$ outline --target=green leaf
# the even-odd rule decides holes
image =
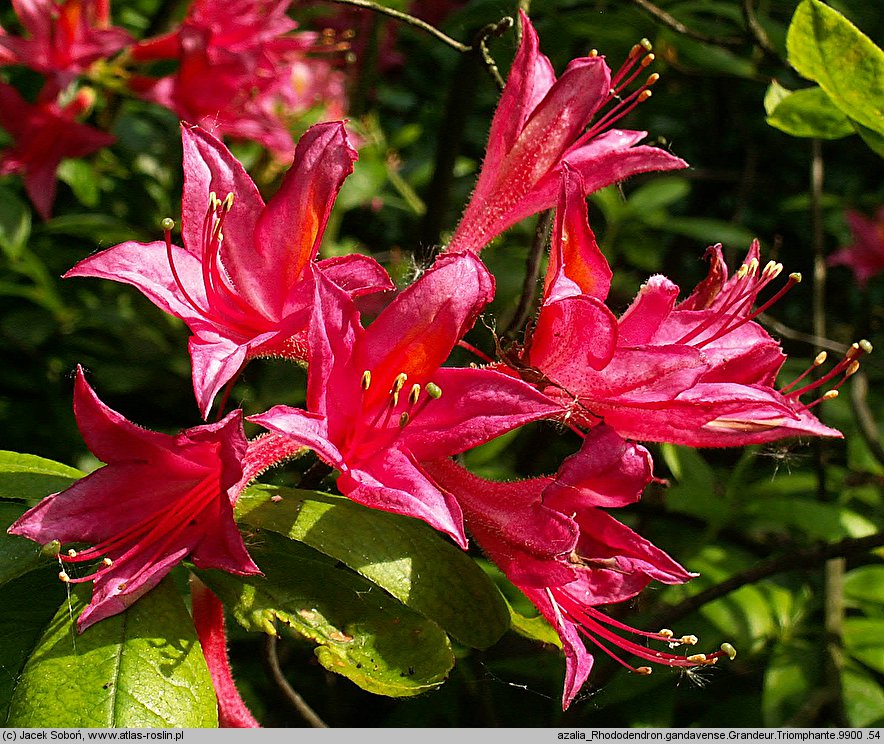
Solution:
[[[843,638],[846,650],[860,663],[876,671],[880,674],[884,674],[884,619],[864,617],[847,617],[844,622]]]
[[[412,611],[363,578],[303,544],[276,534],[261,531],[259,544],[249,550],[264,573],[264,577],[249,577],[244,581],[220,572],[199,572],[200,577],[220,597],[239,623],[249,630],[274,633],[274,621],[278,620],[292,631],[318,644],[315,653],[324,667],[348,678],[364,689],[374,693],[397,697],[416,695],[442,684],[453,665],[454,658],[447,636],[436,624]]]
[[[808,698],[817,687],[819,678],[821,674],[820,657],[817,646],[803,639],[791,639],[776,645],[770,655],[764,675],[762,698],[762,707],[764,726],[784,726],[806,703]]]
[[[846,597],[860,603],[878,604],[884,607],[884,565],[871,565],[856,568],[847,573],[844,578],[844,593]]]
[[[855,130],[860,136],[868,147],[881,157],[884,157],[884,135],[865,127],[855,120],[851,119],[850,121]]]
[[[57,171],[57,176],[70,187],[78,201],[85,206],[92,208],[98,206],[100,195],[98,174],[95,168],[91,163],[81,159],[67,159],[61,162]]]
[[[675,176],[656,178],[641,186],[631,193],[626,203],[626,211],[630,214],[646,215],[651,212],[664,209],[687,196],[690,192],[690,183],[684,178]]]
[[[15,260],[21,255],[26,246],[30,236],[32,220],[30,208],[9,189],[0,189],[0,248],[11,259]]]
[[[819,86],[792,92],[786,91],[786,95],[781,97],[778,91],[774,95],[780,100],[768,109],[768,97],[775,87],[785,91],[775,80],[771,85],[765,99],[765,106],[768,111],[767,123],[775,128],[795,137],[812,137],[822,139],[837,139],[854,134],[855,131],[850,121],[833,103],[827,94]]]
[[[82,471],[38,456],[0,450],[0,498],[15,499],[33,505],[46,496],[66,488],[75,480],[85,475]]]
[[[13,691],[24,666],[50,622],[63,602],[66,610],[65,591],[57,576],[58,567],[51,567],[43,570],[34,571],[0,586],[0,607],[4,608],[0,616],[0,658],[2,665],[0,676],[0,722],[6,722]]]
[[[844,694],[844,705],[849,723],[852,727],[879,727],[884,726],[884,688],[875,680],[874,676],[857,664],[848,664],[842,676],[842,682]]]
[[[787,35],[788,60],[800,74],[818,83],[840,110],[863,126],[884,135],[884,53],[870,39],[839,13],[818,0],[803,0],[796,10]]]
[[[340,561],[387,591],[409,607],[434,621],[463,644],[478,648],[486,648],[498,640],[509,627],[509,615],[502,597],[481,569],[461,550],[453,546],[422,522],[362,506],[340,496],[260,485],[246,490],[236,505],[237,518],[246,524],[270,530],[302,542]],[[275,503],[269,499],[280,497]]]
[[[42,551],[42,547],[34,542],[23,537],[8,534],[6,530],[24,511],[22,505],[10,502],[0,502],[0,585],[34,570],[47,561],[47,557]]]
[[[74,627],[75,619],[86,605],[91,586],[79,587],[57,612],[25,665],[14,691],[7,725],[14,727],[83,727],[96,728],[119,727],[212,727],[217,725],[217,704],[210,676],[190,617],[172,580],[168,577],[125,612],[103,620],[78,635]]]
[[[707,218],[673,217],[665,215],[659,215],[659,219],[647,219],[648,224],[659,229],[693,238],[705,244],[714,242],[741,248],[748,248],[755,236],[743,227],[721,220]]]

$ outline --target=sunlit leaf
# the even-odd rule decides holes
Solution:
[[[190,617],[172,580],[168,578],[125,612],[104,620],[77,634],[73,625],[91,593],[91,586],[84,586],[72,593],[70,606],[65,602],[56,614],[31,653],[15,685],[7,725],[15,727],[83,727],[96,728],[119,727],[211,727],[217,725],[217,704],[209,673]]]
[[[250,488],[237,503],[237,518],[247,525],[271,530],[300,541],[342,562],[387,591],[408,606],[431,619],[460,641],[483,649],[495,642],[509,627],[508,613],[502,597],[486,576],[464,552],[453,546],[422,522],[362,506],[342,497],[320,493],[264,486]]]

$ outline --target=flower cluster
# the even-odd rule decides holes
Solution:
[[[43,75],[45,80],[34,104],[23,99],[11,86],[0,82],[0,124],[13,138],[13,147],[0,154],[0,173],[23,174],[28,195],[42,217],[49,219],[55,195],[55,173],[62,158],[82,157],[111,144],[114,136],[76,121],[89,113],[95,98],[94,86],[101,85],[119,94],[139,97],[170,109],[181,119],[222,135],[259,142],[283,162],[292,159],[295,147],[290,130],[298,119],[316,108],[324,119],[341,119],[346,107],[343,72],[336,66],[336,54],[347,47],[335,34],[297,31],[297,24],[286,15],[292,0],[238,0],[222,5],[204,0],[194,0],[182,22],[168,34],[137,41],[125,30],[111,25],[109,0],[14,0],[13,5],[25,34],[17,37],[0,29],[0,65],[22,65]],[[175,72],[159,77],[149,74],[155,63],[176,62]]]
[[[708,654],[675,654],[673,648],[697,641],[665,629],[651,633],[628,627],[598,608],[633,597],[652,581],[682,583],[694,575],[605,511],[635,503],[653,476],[651,454],[634,440],[728,447],[797,435],[841,436],[818,421],[806,396],[837,378],[826,399],[855,371],[868,345],[861,342],[816,383],[775,386],[786,355],[755,318],[801,279],[773,261],[762,267],[756,243],[736,272],[729,274],[719,245],[708,249],[709,275],[680,303],[678,287],[664,276],[652,276],[619,318],[606,304],[612,273],[588,225],[585,195],[631,174],[684,167],[685,162],[658,148],[637,145],[646,133],[609,128],[620,116],[648,97],[655,76],[629,91],[653,58],[640,43],[616,74],[598,54],[574,60],[557,80],[528,18],[522,14],[523,38],[494,119],[478,184],[450,243],[412,284],[397,292],[382,266],[362,255],[316,260],[335,197],[358,157],[342,121],[314,125],[294,148],[291,166],[275,196],[265,203],[245,170],[219,139],[195,124],[183,125],[182,245],[173,244],[171,219],[162,242],[120,244],[79,262],[65,276],[106,278],[131,285],[189,327],[193,385],[198,408],[207,421],[219,395],[254,358],[273,355],[307,365],[306,407],[277,406],[246,418],[269,432],[249,442],[242,429],[243,410],[217,411],[216,421],[169,436],[140,429],[101,403],[78,370],[73,406],[86,443],[106,466],[30,510],[9,529],[39,542],[87,543],[61,552],[62,564],[94,563],[93,573],[63,581],[94,581],[93,600],[78,621],[80,630],[131,605],[183,558],[241,575],[257,573],[233,521],[232,503],[256,475],[307,447],[335,471],[339,492],[366,506],[415,517],[467,547],[467,531],[560,634],[567,661],[564,708],[573,701],[590,672],[594,647],[612,656],[635,655],[641,664],[622,663],[636,673],[650,674],[650,662],[673,667],[708,665],[734,653],[728,643]],[[148,95],[205,124],[205,100],[245,74],[262,80],[298,46],[281,2],[243,2],[240,13],[197,2],[176,33],[132,48],[133,59],[179,57],[179,72],[154,82]],[[556,216],[540,309],[521,342],[502,349],[483,366],[449,367],[449,356],[495,295],[495,279],[478,256],[487,244],[519,219],[555,206]],[[583,445],[550,475],[516,483],[495,483],[477,477],[450,458],[527,423],[544,419],[556,421],[578,433]],[[76,29],[81,50],[60,61],[40,45],[55,37],[33,25],[30,44],[5,42],[4,49],[33,58],[60,76],[82,68],[99,51],[127,43],[123,34],[102,26],[96,5]],[[265,145],[285,152],[285,143],[272,137],[263,100],[275,87],[267,79],[231,122],[219,117],[215,131],[243,137],[247,127]],[[209,64],[220,88],[191,94],[192,76]],[[381,311],[365,326],[358,299],[373,294]],[[659,642],[658,651],[629,636]],[[218,610],[200,591],[200,604]]]

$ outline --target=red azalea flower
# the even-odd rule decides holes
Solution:
[[[872,277],[884,270],[884,205],[878,209],[874,218],[868,218],[856,211],[848,210],[845,214],[845,218],[852,232],[854,241],[851,245],[842,248],[827,258],[829,265],[844,265],[852,270],[859,285],[864,287]]]
[[[11,85],[0,82],[0,124],[13,138],[13,145],[0,154],[0,174],[22,174],[27,194],[43,219],[49,219],[56,194],[56,173],[62,158],[83,157],[115,142],[115,137],[74,120],[91,104],[89,91],[81,90],[74,99],[63,108],[52,102],[27,103]]]
[[[650,95],[648,87],[656,81],[655,75],[630,95],[625,90],[654,56],[645,56],[645,48],[637,44],[624,66],[613,76],[603,57],[591,56],[573,60],[558,80],[547,57],[540,53],[537,34],[527,16],[520,10],[523,37],[491,126],[488,144],[476,188],[447,249],[454,251],[469,250],[478,252],[497,235],[523,218],[555,205],[564,160],[582,175],[586,194],[637,173],[687,167],[685,162],[658,148],[635,145],[646,136],[646,132],[610,129],[613,123]],[[598,117],[600,110],[616,98],[623,98],[615,107]]]
[[[441,365],[493,295],[493,279],[479,260],[469,253],[443,256],[436,265],[394,299],[368,328],[363,330],[352,302],[342,291],[316,271],[314,315],[310,324],[307,412],[281,405],[248,419],[315,451],[322,460],[339,470],[338,487],[344,495],[369,506],[420,518],[465,545],[459,507],[451,498],[440,492],[419,466],[421,461],[457,454],[530,421],[548,416],[557,406],[524,382],[492,370],[449,368]]]
[[[74,397],[74,409],[78,425],[91,452],[106,465],[59,493],[50,495],[16,521],[7,531],[44,544],[54,541],[91,544],[87,549],[63,551],[58,557],[65,565],[60,578],[68,583],[94,582],[93,599],[76,621],[81,632],[91,624],[123,611],[157,584],[176,565],[187,556],[200,568],[215,568],[241,575],[261,573],[248,554],[233,519],[233,504],[239,492],[247,443],[242,427],[242,411],[236,410],[218,423],[188,429],[175,436],[148,431],[137,426],[103,404],[85,380],[82,369],[78,368]],[[85,576],[70,576],[72,565],[98,562],[98,568]]]
[[[278,158],[284,160],[292,157],[294,145],[290,132],[290,121],[317,105],[325,105],[325,119],[343,116],[346,101],[343,73],[333,69],[328,58],[307,53],[336,51],[338,47],[332,38],[309,32],[292,33],[298,25],[286,15],[290,0],[238,0],[222,5],[210,0],[198,0],[191,7],[181,26],[170,34],[142,42],[133,48],[132,57],[137,61],[178,58],[178,71],[163,78],[132,77],[132,88],[145,98],[168,108],[181,118],[216,134],[255,141],[272,150]]]
[[[560,634],[566,659],[566,675],[562,709],[570,705],[589,675],[594,661],[587,642],[638,674],[650,674],[650,666],[634,667],[622,659],[612,647],[648,662],[674,667],[690,667],[714,663],[726,652],[685,656],[654,649],[625,637],[631,635],[668,644],[697,642],[692,635],[675,641],[672,632],[649,633],[632,628],[607,616],[596,607],[613,604],[632,598],[654,580],[669,584],[683,583],[694,576],[658,548],[601,509],[633,504],[651,478],[651,457],[643,447],[626,442],[609,427],[600,426],[589,433],[580,451],[566,460],[556,476],[506,483],[493,482],[477,477],[448,459],[423,464],[426,471],[441,488],[454,496],[462,508],[467,528],[488,556],[522,590]]]
[[[300,140],[293,162],[277,193],[266,205],[248,174],[222,143],[198,128],[182,127],[185,180],[182,201],[183,248],[167,243],[124,243],[87,258],[64,276],[97,276],[137,286],[156,306],[186,322],[194,334],[190,342],[194,388],[200,410],[205,418],[219,389],[236,375],[248,358],[273,353],[300,359],[304,357],[305,328],[310,309],[309,291],[304,284],[307,266],[315,259],[337,193],[357,156],[340,121],[313,126]],[[384,269],[368,256],[354,255],[318,262],[320,269],[354,295],[393,289]]]
[[[29,38],[0,34],[0,50],[5,50],[10,60],[55,77],[57,90],[66,86],[75,75],[86,69],[99,58],[111,56],[132,42],[132,38],[125,30],[110,26],[109,0],[12,0],[12,4]]]
[[[841,433],[820,423],[800,397],[840,375],[843,380],[858,369],[857,357],[871,349],[867,341],[857,345],[821,380],[797,388],[795,383],[776,390],[774,381],[786,357],[780,347],[754,319],[801,279],[795,274],[770,298],[755,309],[757,297],[782,272],[782,265],[771,262],[761,269],[756,241],[738,272],[730,278],[719,246],[710,247],[710,273],[688,298],[676,305],[679,288],[663,276],[653,276],[641,289],[635,301],[618,320],[605,305],[611,273],[587,223],[584,190],[576,173],[566,171],[562,186],[542,307],[523,347],[508,359],[509,364],[527,379],[538,380],[545,393],[560,400],[569,421],[590,427],[603,420],[624,436],[636,439],[708,447],[762,443],[800,434],[840,437]]]

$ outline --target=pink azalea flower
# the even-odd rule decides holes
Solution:
[[[123,29],[110,26],[109,0],[11,0],[22,25],[29,34],[29,39],[0,33],[0,50],[4,50],[11,60],[56,78],[57,90],[63,88],[79,73],[85,70],[96,60],[113,55],[132,42],[131,36]]]
[[[527,384],[492,370],[440,367],[493,294],[493,279],[478,259],[468,253],[444,256],[436,265],[394,299],[368,328],[363,330],[352,302],[341,290],[316,271],[314,312],[309,333],[307,411],[280,406],[248,419],[315,451],[321,459],[341,472],[336,484],[344,495],[369,506],[420,518],[465,545],[459,506],[425,475],[419,462],[459,453],[523,424],[546,416],[557,407]]]
[[[654,55],[642,56],[647,49],[636,44],[624,66],[613,76],[603,57],[593,56],[573,59],[558,81],[547,57],[540,53],[537,33],[522,10],[523,37],[491,126],[486,154],[476,188],[447,249],[454,251],[466,250],[479,251],[497,235],[523,218],[554,206],[558,194],[562,162],[566,161],[582,175],[586,194],[628,177],[643,172],[683,168],[688,164],[658,148],[635,145],[646,136],[646,132],[610,129],[610,125],[650,95],[648,87],[656,81],[654,74],[635,92],[626,95],[625,90]],[[617,96],[624,99],[605,114],[598,113]]]
[[[859,285],[864,287],[872,277],[884,270],[884,205],[878,209],[874,218],[868,218],[858,212],[850,210],[845,213],[845,218],[852,232],[854,241],[851,245],[842,248],[830,256],[828,260],[829,265],[844,265],[852,270]]]
[[[74,119],[90,106],[91,101],[89,92],[83,89],[63,108],[52,102],[27,103],[11,85],[0,82],[0,125],[13,137],[13,145],[0,154],[0,174],[22,174],[28,196],[43,219],[49,219],[56,194],[56,172],[62,159],[83,157],[115,142],[115,137],[78,122]]]
[[[493,482],[477,477],[448,459],[424,464],[427,473],[461,505],[468,530],[491,559],[521,589],[560,634],[566,659],[566,670],[563,709],[570,705],[589,675],[594,660],[585,643],[609,655],[635,673],[650,674],[650,666],[635,667],[622,660],[610,646],[649,662],[674,667],[687,667],[713,663],[724,654],[723,650],[707,655],[683,656],[651,648],[623,636],[633,635],[671,645],[674,639],[670,631],[652,633],[636,630],[607,616],[596,607],[618,603],[634,597],[653,580],[668,584],[683,583],[694,576],[659,549],[601,509],[633,504],[651,478],[651,458],[645,448],[624,441],[610,427],[600,426],[588,434],[580,451],[566,460],[556,476],[506,483]],[[692,636],[678,642],[697,642]]]
[[[74,409],[78,425],[91,452],[106,465],[61,492],[51,495],[29,510],[7,530],[40,543],[89,543],[88,549],[64,551],[58,556],[65,566],[59,577],[68,583],[94,582],[92,601],[76,621],[80,631],[105,618],[123,611],[160,582],[165,575],[187,555],[200,568],[215,568],[241,575],[261,573],[247,553],[233,519],[232,505],[239,492],[243,458],[247,444],[242,427],[242,412],[237,410],[217,423],[188,429],[175,436],[148,431],[137,426],[103,404],[85,380],[82,369],[78,368],[74,397]],[[98,561],[98,569],[82,577],[69,576],[67,566]]]
[[[539,382],[542,391],[561,400],[567,421],[589,427],[603,421],[628,438],[707,447],[740,445],[765,442],[796,435],[841,437],[840,433],[820,423],[800,397],[842,374],[842,381],[859,367],[856,360],[869,346],[860,343],[820,381],[797,388],[794,383],[777,391],[774,381],[786,357],[779,346],[753,318],[773,304],[801,278],[794,274],[773,296],[754,309],[758,295],[782,273],[782,265],[771,262],[761,269],[755,241],[739,271],[729,278],[719,245],[708,250],[711,263],[708,277],[682,303],[675,303],[680,289],[664,276],[652,276],[619,320],[604,305],[612,275],[588,225],[579,174],[566,172],[562,187],[542,308],[524,346],[506,361],[526,379]]]
[[[275,354],[302,360],[310,301],[304,278],[317,253],[336,196],[356,157],[341,122],[314,125],[301,139],[291,167],[276,194],[266,205],[248,174],[222,143],[198,128],[182,127],[185,179],[182,201],[182,248],[167,242],[124,243],[83,260],[64,276],[98,276],[134,285],[161,309],[185,321],[193,333],[190,343],[194,388],[200,410],[205,418],[217,393],[252,357]],[[353,295],[392,289],[388,275],[372,258],[355,255],[318,262],[319,268]]]
[[[182,25],[170,34],[140,43],[131,52],[136,61],[178,58],[178,72],[159,79],[133,77],[132,86],[142,96],[174,111],[181,118],[216,134],[255,141],[272,150],[280,160],[292,157],[294,145],[290,131],[290,123],[315,105],[327,104],[326,118],[343,117],[345,97],[342,72],[332,69],[328,59],[307,55],[311,52],[337,50],[333,39],[308,32],[291,33],[298,25],[285,14],[291,0],[239,0],[223,5],[207,0],[201,0],[192,5]]]

